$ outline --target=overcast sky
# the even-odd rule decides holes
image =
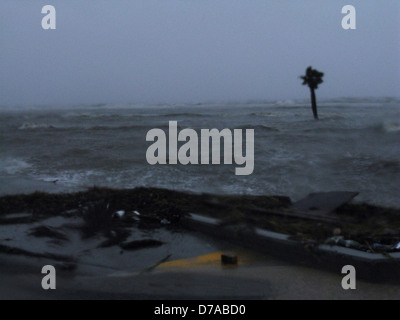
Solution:
[[[55,104],[67,104],[115,102],[189,102],[219,100],[280,99],[309,98],[309,91],[298,78],[309,64],[325,73],[325,81],[318,90],[317,97],[369,96],[400,96],[400,0],[294,0],[107,0],[0,0],[0,105]],[[354,4],[357,14],[357,30],[343,30],[341,25],[343,5]],[[47,4],[54,5],[57,15],[56,30],[42,30],[42,7]]]

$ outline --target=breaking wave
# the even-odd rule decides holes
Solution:
[[[275,102],[275,106],[292,106],[296,104],[297,103],[293,100],[288,99],[284,100],[279,100]]]
[[[21,159],[15,158],[8,158],[4,159],[0,159],[0,172],[2,173],[6,173],[12,175],[23,172],[25,170],[30,168],[32,164],[30,164],[25,161]]]
[[[46,124],[28,123],[24,123],[17,129],[22,130],[27,130],[44,129],[52,129],[56,128],[56,127],[50,124]]]
[[[400,132],[400,122],[394,121],[388,121],[383,123],[383,129],[384,131],[389,133]]]

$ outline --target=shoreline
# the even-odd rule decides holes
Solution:
[[[197,191],[193,191],[185,189],[174,189],[166,188],[163,186],[135,186],[127,188],[114,187],[98,185],[66,185],[61,182],[56,182],[39,180],[24,176],[13,176],[0,174],[0,198],[5,196],[28,195],[37,192],[41,192],[55,194],[60,194],[84,192],[94,188],[103,189],[126,190],[130,190],[139,188],[160,189],[164,189],[182,193],[204,194],[208,192]],[[376,202],[371,199],[368,201],[356,199],[351,202],[359,206],[365,204],[369,206],[389,208],[395,210],[400,210],[400,205],[393,204],[389,205]],[[252,196],[252,193],[238,193],[218,192],[214,195],[221,196],[227,196],[231,195],[244,196]],[[293,196],[290,194],[278,194],[278,196],[285,197],[292,200],[299,200],[307,194]],[[256,193],[254,197],[263,196],[263,194]],[[360,193],[358,198],[365,199]],[[336,190],[327,190],[331,192]]]
[[[61,193],[83,190],[85,188],[68,187],[61,184],[50,182],[35,180],[30,178],[22,177],[18,177],[0,176],[0,197],[11,195],[28,194],[36,192]]]
[[[291,240],[298,241],[300,249],[311,236],[318,244],[333,231],[334,225],[300,221],[289,217],[264,217],[258,210],[256,215],[251,214],[258,207],[287,211],[291,203],[289,197],[267,196],[193,194],[158,188],[114,189],[104,188],[92,188],[88,190],[69,193],[50,193],[38,192],[27,194],[0,196],[0,281],[6,289],[0,299],[29,299],[33,297],[63,299],[299,299],[388,299],[400,297],[400,285],[399,281],[374,283],[359,279],[357,292],[346,292],[340,285],[342,277],[339,270],[328,271],[316,264],[308,266],[296,258],[286,259],[267,251],[261,251],[245,245],[245,241],[231,241],[229,237],[218,239],[186,227],[189,212],[204,212],[220,221],[221,234],[240,226],[268,227],[296,237]],[[349,204],[341,209],[351,213],[354,219],[366,219],[365,231],[377,228],[374,216],[381,213],[383,218],[398,216],[398,210],[380,208],[359,204]],[[45,293],[37,285],[41,280],[40,266],[46,264],[55,265],[60,276],[60,291],[53,295]],[[225,269],[215,257],[222,252],[235,252],[239,258],[239,264]],[[348,232],[344,223],[341,227],[344,234]],[[335,215],[344,217],[340,210]]]

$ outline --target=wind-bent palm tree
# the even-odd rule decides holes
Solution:
[[[310,66],[306,69],[306,73],[305,76],[300,76],[303,81],[303,85],[308,85],[310,89],[311,93],[312,111],[313,111],[314,119],[318,119],[317,106],[316,104],[315,89],[317,89],[319,84],[323,82],[322,78],[324,75],[324,73],[317,71],[319,70],[314,69]]]

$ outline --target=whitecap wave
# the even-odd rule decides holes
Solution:
[[[400,122],[394,121],[387,121],[383,123],[383,127],[384,131],[389,133],[400,132]]]
[[[72,186],[77,186],[90,185],[96,178],[104,176],[104,173],[94,170],[65,170],[67,171],[62,171],[55,174],[47,174],[35,176],[38,180],[46,182],[51,182],[55,183],[56,182],[62,185],[71,187]]]
[[[15,158],[7,158],[5,159],[0,159],[0,172],[5,173],[12,175],[23,172],[25,170],[30,168],[32,164],[30,164],[25,161],[21,159]]]
[[[50,124],[46,124],[28,123],[24,123],[17,129],[22,130],[27,130],[44,129],[52,129],[56,127]]]
[[[294,106],[296,104],[294,100],[287,99],[285,100],[279,100],[275,102],[275,106]]]

